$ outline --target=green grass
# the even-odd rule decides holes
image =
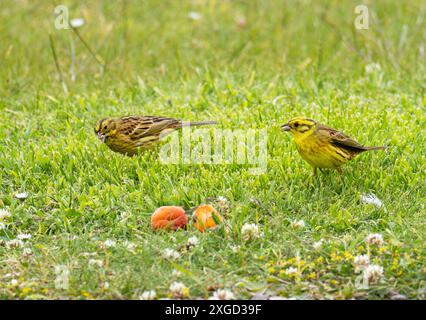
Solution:
[[[12,213],[2,221],[6,227],[0,231],[0,299],[64,298],[135,299],[145,290],[156,289],[158,297],[168,297],[170,283],[181,280],[190,290],[190,298],[208,298],[214,288],[226,287],[239,298],[248,298],[259,292],[274,296],[309,298],[390,298],[398,293],[412,299],[424,299],[426,284],[425,251],[426,137],[425,2],[412,0],[409,5],[391,1],[370,1],[370,29],[356,31],[353,26],[355,1],[179,1],[63,2],[39,3],[4,1],[1,6],[0,49],[0,170],[1,178],[0,207]],[[268,166],[265,175],[250,175],[245,165],[162,165],[154,152],[131,158],[113,153],[97,140],[92,128],[99,118],[131,114],[155,114],[191,120],[218,120],[220,128],[268,128]],[[278,127],[295,115],[306,115],[343,131],[367,145],[389,145],[388,151],[365,153],[344,167],[345,175],[325,171],[312,180],[310,168],[299,157],[290,136],[280,131]],[[192,228],[172,233],[151,231],[150,214],[161,205],[178,205],[188,209],[221,196],[228,198],[229,208],[224,213],[227,228],[202,234]],[[53,8],[61,3],[69,6],[71,18],[84,16],[86,23],[78,32],[106,65],[102,69],[72,30],[55,30]],[[384,278],[367,289],[358,288],[352,257],[369,252],[371,262],[384,267]],[[240,229],[244,223],[257,223],[264,235],[248,243],[242,242]],[[69,269],[69,289],[55,288],[55,267],[62,265]],[[385,203],[387,211],[361,202],[360,195],[373,192]],[[51,34],[68,93],[64,92],[51,51],[48,33]],[[367,246],[364,240],[369,233],[382,233],[385,241],[381,247]],[[33,235],[22,247],[12,248],[7,243],[23,232]],[[166,247],[181,251],[181,259],[171,262],[160,257]],[[201,243],[189,250],[184,250],[187,239],[195,234]],[[300,276],[288,276],[284,272],[289,266],[299,267]],[[74,82],[71,76],[71,46],[75,47]],[[305,220],[306,226],[300,230],[291,227],[295,220]],[[190,11],[201,13],[201,19],[195,22],[187,17]],[[366,65],[379,64],[381,69],[366,73]],[[13,196],[18,192],[28,192],[28,199],[20,200]],[[311,244],[324,238],[324,245],[316,251]],[[107,238],[116,241],[116,247],[104,248]],[[246,26],[237,26],[236,17],[245,17]],[[100,260],[101,266],[89,264],[90,260]],[[173,274],[174,268],[183,272],[179,277]],[[129,241],[137,248],[128,250]]]

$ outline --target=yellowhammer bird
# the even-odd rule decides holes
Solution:
[[[302,117],[297,117],[292,119],[282,126],[282,130],[291,132],[295,140],[297,149],[301,157],[313,167],[313,175],[316,175],[317,168],[333,168],[341,172],[340,166],[353,158],[360,153],[367,151],[384,149],[387,147],[365,147],[353,139],[343,133],[310,119]]]
[[[159,142],[160,138],[184,126],[194,126],[216,124],[214,121],[190,122],[184,122],[177,119],[155,116],[128,116],[119,118],[105,118],[98,121],[95,128],[95,132],[100,140],[108,146],[113,151],[131,156],[137,153],[154,147]]]

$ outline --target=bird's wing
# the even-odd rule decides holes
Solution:
[[[180,121],[172,118],[159,117],[155,116],[146,116],[142,117],[131,117],[123,118],[123,121],[129,123],[129,128],[126,130],[124,130],[129,136],[132,140],[137,140],[145,137],[154,136],[158,136],[163,130],[168,129],[173,129],[179,127]]]
[[[319,124],[317,128],[318,133],[320,136],[324,136],[326,137],[335,145],[348,150],[351,151],[364,151],[367,149],[366,148],[355,140],[343,133],[327,126],[325,125]]]

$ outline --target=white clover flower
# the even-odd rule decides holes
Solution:
[[[313,248],[316,250],[318,250],[322,247],[323,243],[323,239],[321,239],[318,241],[313,243]]]
[[[366,237],[365,241],[369,244],[373,245],[377,245],[379,246],[383,244],[383,238],[382,234],[376,233],[372,234],[370,234]]]
[[[4,209],[0,209],[0,220],[4,220],[3,219],[11,217],[11,213],[8,211]]]
[[[75,19],[71,19],[70,24],[71,27],[74,28],[78,28],[84,25],[85,22],[83,18],[73,18]]]
[[[6,247],[9,249],[21,247],[25,244],[24,243],[22,240],[18,239],[13,239],[6,242]]]
[[[0,230],[2,230],[6,229],[6,225],[4,223],[0,222]]]
[[[115,247],[116,245],[116,241],[108,239],[104,242],[104,244],[106,248]]]
[[[290,276],[295,275],[296,275],[300,272],[299,271],[297,268],[293,267],[290,267],[285,270],[285,274]]]
[[[201,19],[202,18],[201,14],[197,12],[192,11],[188,13],[188,18],[192,20],[197,21]]]
[[[189,288],[185,286],[182,282],[174,282],[170,285],[169,290],[170,292],[174,298],[181,298],[188,297],[189,295]]]
[[[18,236],[17,234],[17,239],[23,240],[27,240],[32,238],[32,235],[30,234],[19,234]]]
[[[219,289],[215,291],[211,297],[209,297],[209,300],[235,300],[235,296],[232,291],[224,289]]]
[[[357,273],[363,270],[368,266],[370,262],[369,257],[368,255],[359,255],[354,258],[354,262],[355,272]]]
[[[90,266],[94,266],[99,267],[99,268],[103,266],[103,261],[99,259],[89,259],[88,264]]]
[[[19,283],[17,279],[12,279],[10,282],[11,285],[14,286],[18,286]]]
[[[364,281],[370,284],[371,283],[377,283],[383,276],[383,267],[382,267],[378,265],[369,265],[364,269],[363,274]]]
[[[292,223],[292,227],[295,229],[300,229],[305,227],[305,222],[302,220],[298,220],[300,221],[295,221]]]
[[[18,193],[13,196],[16,198],[22,200],[28,198],[28,193],[26,192],[21,192],[23,193]]]
[[[187,242],[188,246],[197,246],[199,242],[198,238],[195,236],[193,236],[189,238]]]
[[[149,291],[145,291],[140,295],[139,299],[142,300],[154,300],[156,297],[156,291],[154,290],[147,290]]]
[[[167,248],[163,251],[163,258],[167,259],[168,260],[176,260],[180,258],[180,253],[173,249]]]
[[[242,226],[241,230],[241,234],[243,241],[248,241],[253,240],[260,237],[261,236],[258,225],[257,225],[253,223],[246,223]]]

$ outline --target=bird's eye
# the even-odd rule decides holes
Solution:
[[[299,125],[300,124],[296,122],[294,125],[295,128],[296,126],[296,129]]]

